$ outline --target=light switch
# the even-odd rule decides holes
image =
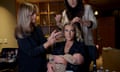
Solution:
[[[8,43],[8,39],[6,38],[4,38],[3,43],[6,44]]]
[[[2,44],[2,39],[0,39],[0,44]]]

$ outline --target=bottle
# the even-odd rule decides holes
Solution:
[[[111,72],[115,72],[117,71],[113,71]]]
[[[104,72],[103,67],[104,66],[100,66],[100,68],[96,71],[99,72]]]
[[[93,61],[93,72],[97,72],[97,68],[96,61],[97,60]]]
[[[106,69],[105,72],[109,72],[109,69]]]
[[[11,58],[11,52],[6,53],[8,54],[7,59],[10,60]]]
[[[93,64],[93,72],[97,72],[96,64]]]

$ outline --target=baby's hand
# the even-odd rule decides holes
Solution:
[[[57,63],[67,64],[66,63],[66,61],[62,55],[54,55],[53,59],[54,57],[54,62]]]

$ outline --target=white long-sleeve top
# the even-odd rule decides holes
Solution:
[[[88,45],[94,45],[94,42],[92,33],[92,29],[95,29],[97,27],[97,23],[96,18],[94,15],[93,11],[90,5],[89,4],[85,4],[84,7],[84,15],[82,16],[82,20],[88,20],[92,22],[93,24],[91,28],[86,27],[88,26],[83,26],[81,23],[81,28],[83,32],[83,35],[84,39],[83,39],[85,44]],[[62,21],[61,19],[62,28],[67,22],[68,24],[69,20],[66,13],[66,10],[64,10],[62,14]],[[79,32],[77,32],[78,36],[80,36],[81,36]],[[81,38],[82,37],[80,37],[80,38]]]

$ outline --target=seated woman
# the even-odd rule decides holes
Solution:
[[[76,72],[85,72],[81,69],[85,69],[81,67],[84,67],[82,66],[84,61],[84,50],[82,46],[82,43],[78,42],[77,43],[76,36],[76,30],[75,26],[76,28],[75,24],[65,24],[63,31],[65,37],[65,41],[63,42],[59,42],[55,44],[52,51],[52,56],[51,54],[50,60],[47,66],[48,68],[48,72],[63,72],[67,71]]]

